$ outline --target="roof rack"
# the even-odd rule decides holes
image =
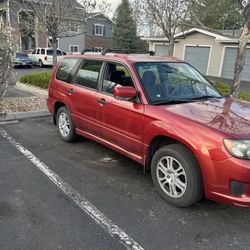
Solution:
[[[146,51],[134,49],[117,49],[105,48],[101,51],[101,55],[106,55],[107,53],[114,52],[128,54],[134,53],[138,54],[136,53],[141,54],[148,54],[152,56],[156,54],[155,53],[154,51]]]
[[[87,52],[99,52],[100,53],[103,49],[92,47],[94,48],[87,48],[82,51],[81,54],[85,54]]]

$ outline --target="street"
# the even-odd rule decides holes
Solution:
[[[51,117],[27,119],[11,124],[0,124],[0,249],[127,249],[134,240],[134,249],[249,249],[250,241],[250,209],[227,206],[203,199],[200,203],[185,209],[180,209],[170,206],[160,198],[152,183],[150,174],[144,175],[142,167],[131,160],[95,142],[82,138],[76,143],[66,143],[62,141],[57,133],[57,129],[52,123]],[[120,229],[115,233],[108,230],[108,226],[116,226]],[[98,218],[95,208],[100,213]],[[46,172],[42,167],[47,167]],[[126,235],[126,240],[121,238]],[[78,202],[74,197],[78,196]]]

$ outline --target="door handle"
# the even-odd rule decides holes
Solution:
[[[72,89],[69,89],[68,88],[67,93],[71,95],[72,94],[76,91],[75,90],[71,88]]]
[[[102,98],[103,99],[97,99],[97,102],[101,104],[101,105],[105,105],[108,104],[108,100],[107,102],[106,100]]]

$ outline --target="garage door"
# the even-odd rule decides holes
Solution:
[[[197,69],[203,74],[206,74],[207,72],[209,57],[210,51],[210,47],[199,47],[187,46],[185,50],[185,61],[189,63]]]
[[[168,47],[170,46],[164,45],[157,45],[156,43],[155,48],[155,54],[158,56],[167,56],[168,54]]]
[[[233,79],[235,63],[236,59],[237,48],[229,48],[229,47],[225,49],[224,61],[222,71],[222,78],[231,79]],[[242,72],[241,79],[244,80],[250,81],[250,49],[247,49],[246,56],[245,64]]]

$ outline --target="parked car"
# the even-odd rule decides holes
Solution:
[[[17,52],[16,51],[15,56],[13,63],[13,66],[16,67],[20,66],[23,67],[27,67],[31,68],[32,66],[32,61],[28,56],[26,53],[22,52]]]
[[[149,169],[155,186],[162,198],[171,204],[178,207],[186,207],[197,202],[203,197],[220,202],[239,206],[250,207],[250,103],[222,96],[205,77],[190,65],[173,57],[162,57],[146,55],[108,54],[99,55],[98,54],[67,55],[60,63],[55,70],[50,83],[47,104],[49,110],[52,114],[55,126],[57,125],[60,137],[67,142],[73,141],[79,135],[96,141],[111,148],[143,165],[145,170]]]
[[[29,54],[30,59],[31,58],[34,65],[39,65],[40,67],[47,66],[53,66],[53,49],[51,48],[37,48],[33,50],[32,53]],[[63,52],[59,49],[57,49],[57,62],[59,62],[62,58],[64,56]]]

